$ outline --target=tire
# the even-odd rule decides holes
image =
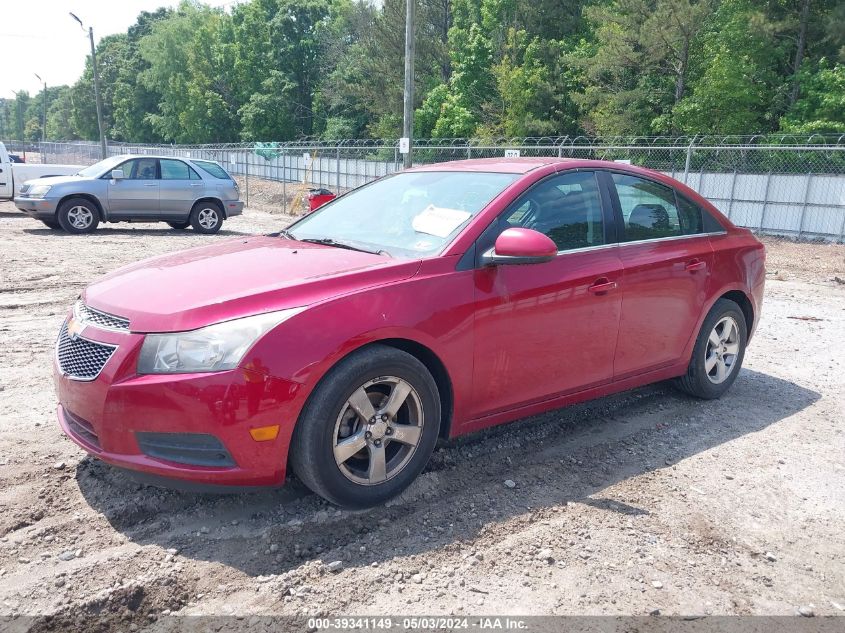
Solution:
[[[99,212],[96,206],[86,198],[70,198],[61,204],[58,210],[57,216],[60,227],[68,233],[80,234],[93,232],[97,228],[99,221]]]
[[[190,217],[190,223],[194,230],[200,233],[207,234],[213,234],[219,231],[223,222],[223,211],[219,204],[215,202],[199,202],[193,207]],[[210,220],[216,220],[213,224]]]
[[[166,222],[172,229],[179,230],[183,230],[187,229],[191,225],[190,221],[186,221],[182,222]]]
[[[725,299],[719,299],[708,314],[703,323],[694,347],[687,373],[675,381],[676,387],[693,396],[704,399],[715,399],[720,397],[728,390],[735,380],[741,368],[747,343],[747,327],[744,314],[735,302]]]
[[[297,423],[290,447],[289,460],[294,472],[313,492],[342,507],[359,509],[378,505],[399,494],[413,482],[427,464],[438,438],[441,414],[439,393],[433,377],[419,360],[409,354],[388,346],[373,345],[352,354],[329,371],[312,394]],[[394,394],[405,394],[397,411],[390,398]],[[384,463],[383,471],[377,466]]]
[[[42,218],[41,222],[50,229],[55,230],[61,230],[61,227],[58,221],[54,220],[43,220]]]

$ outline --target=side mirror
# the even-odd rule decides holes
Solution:
[[[116,169],[111,171],[111,179],[114,180],[120,180],[125,178],[124,170],[120,169]]]
[[[483,254],[481,260],[482,265],[525,264],[533,264],[547,262],[553,259],[557,254],[558,250],[556,245],[547,235],[531,229],[513,227],[504,230],[497,239],[493,248]]]

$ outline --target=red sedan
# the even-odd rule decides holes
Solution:
[[[224,487],[283,484],[289,466],[315,492],[344,507],[367,507],[399,494],[424,469],[438,438],[449,438],[573,403],[668,379],[696,397],[719,398],[737,377],[746,347],[760,316],[764,284],[764,248],[749,231],[735,226],[693,190],[655,171],[600,161],[536,158],[465,161],[422,167],[387,177],[340,197],[277,234],[234,239],[125,266],[88,287],[61,328],[55,364],[61,427],[76,443],[105,462],[153,476]]]

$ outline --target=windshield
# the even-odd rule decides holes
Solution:
[[[416,258],[439,252],[455,238],[461,229],[495,197],[518,178],[518,174],[446,171],[442,172],[406,172],[381,179],[338,198],[291,226],[284,234],[298,240],[309,241],[330,241],[375,252],[383,251],[391,256]]]
[[[113,156],[98,162],[82,170],[77,173],[78,176],[89,177],[95,177],[105,174],[118,164],[126,160],[126,156]]]

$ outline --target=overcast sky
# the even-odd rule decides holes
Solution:
[[[87,26],[94,26],[95,42],[107,35],[123,32],[131,25],[142,10],[153,11],[160,6],[176,6],[179,0],[0,0],[0,98],[14,98],[13,90],[27,89],[31,95],[43,88],[33,73],[39,74],[50,86],[74,83],[83,71],[86,55],[90,54],[90,46],[87,35]],[[207,0],[208,5],[229,7],[243,0]],[[85,23],[86,31],[82,31],[79,26],[69,15],[69,11],[74,12]]]

